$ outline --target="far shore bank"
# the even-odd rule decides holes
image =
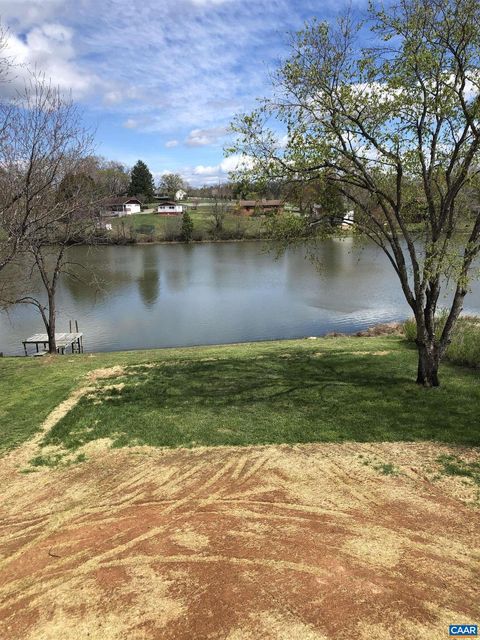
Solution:
[[[93,246],[133,246],[137,245],[141,246],[156,245],[193,245],[208,244],[231,243],[260,242],[267,242],[265,243],[275,242],[270,238],[245,238],[235,239],[205,239],[185,241],[177,240],[154,240],[150,241],[142,240],[136,240],[129,242],[105,242],[97,243]]]

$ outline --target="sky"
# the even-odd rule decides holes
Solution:
[[[238,161],[236,157],[225,157],[223,150],[228,144],[228,127],[234,115],[255,108],[257,98],[269,95],[272,72],[288,54],[289,35],[313,17],[332,21],[348,0],[0,0],[0,19],[8,29],[8,53],[19,66],[15,82],[22,82],[23,65],[41,70],[81,105],[86,123],[95,131],[96,153],[131,166],[140,158],[147,163],[155,177],[170,172],[180,173],[191,185],[214,184],[225,180]]]

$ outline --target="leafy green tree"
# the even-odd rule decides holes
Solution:
[[[143,196],[146,202],[152,202],[154,195],[154,184],[153,177],[147,165],[143,161],[138,160],[131,172],[130,184],[128,190],[128,196]]]
[[[191,241],[193,234],[193,221],[187,210],[182,215],[182,222],[180,236],[183,241],[187,243]]]
[[[158,184],[158,188],[161,193],[167,195],[172,199],[174,199],[176,194],[179,190],[186,190],[186,185],[182,177],[178,174],[169,173],[162,176]]]
[[[284,199],[296,206],[302,215],[310,216],[317,215],[317,212],[321,212],[327,222],[332,224],[341,219],[345,211],[345,205],[344,198],[338,189],[336,184],[321,176],[309,181],[294,181],[284,186]]]
[[[368,21],[356,20],[349,11],[333,25],[314,21],[296,35],[290,57],[277,72],[274,97],[264,101],[256,112],[236,120],[233,126],[238,136],[233,152],[246,154],[253,163],[247,177],[307,182],[320,176],[333,184],[355,212],[355,225],[384,251],[399,279],[402,291],[416,319],[418,358],[417,382],[425,386],[439,386],[438,368],[447,349],[469,287],[474,261],[480,251],[480,208],[471,206],[478,198],[480,131],[480,6],[479,0],[397,0],[384,10],[383,5],[370,4]],[[319,225],[308,221],[285,224],[287,240],[312,234]],[[445,324],[437,334],[435,322],[440,302],[445,303],[446,283],[454,286]],[[287,134],[287,145],[279,144],[278,122]]]
[[[98,189],[102,191],[105,195],[112,196],[117,196],[125,194],[128,190],[130,181],[130,177],[129,172],[125,166],[119,162],[100,159],[99,166],[94,174],[94,178]]]
[[[84,171],[66,174],[62,180],[59,186],[56,199],[57,203],[70,202],[76,199],[77,201],[84,198],[86,202],[91,202],[95,197],[99,198],[94,179]]]

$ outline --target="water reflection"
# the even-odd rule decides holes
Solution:
[[[155,245],[87,248],[77,247],[71,250],[71,260],[84,266],[78,267],[80,279],[63,277],[58,294],[59,330],[68,328],[68,319],[77,319],[85,335],[87,350],[109,350],[242,341],[319,335],[331,331],[354,331],[376,322],[402,319],[410,314],[391,266],[377,247],[354,238],[343,240],[327,240],[318,247],[319,271],[302,250],[290,250],[277,260],[259,242],[192,245]],[[21,307],[11,311],[10,318],[0,314],[0,352],[21,354],[21,339],[42,329],[41,323],[33,308]],[[475,281],[465,307],[467,311],[480,313],[480,285]],[[41,290],[39,283],[32,282],[32,289]]]
[[[144,304],[147,309],[154,306],[157,301],[160,289],[160,280],[157,255],[155,251],[151,251],[155,247],[145,247],[145,251],[143,253],[143,272],[137,280],[139,292],[141,298]]]

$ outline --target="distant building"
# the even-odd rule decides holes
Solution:
[[[172,200],[164,201],[157,205],[157,214],[170,215],[179,215],[183,214],[184,206]]]
[[[181,189],[180,189],[176,191],[175,195],[175,199],[176,201],[180,201],[184,199],[187,195],[187,193],[185,190]]]
[[[283,202],[280,200],[269,200],[263,199],[261,200],[240,200],[238,204],[239,213],[243,215],[251,215],[258,214],[260,215],[268,213],[277,213],[281,211],[283,207]]]
[[[343,229],[347,229],[351,228],[354,222],[354,210],[348,210],[344,215],[341,226]]]
[[[141,201],[136,198],[123,196],[121,197],[110,198],[104,202],[103,207],[104,215],[115,217],[120,217],[141,212]]]
[[[339,214],[332,215],[328,210],[325,210],[320,204],[314,204],[312,207],[312,217],[314,220],[323,221],[333,226],[339,226],[343,229],[350,229],[354,224],[354,210],[344,211],[343,215]]]
[[[97,220],[95,224],[95,228],[100,231],[112,231],[113,229],[113,225],[103,220]]]

